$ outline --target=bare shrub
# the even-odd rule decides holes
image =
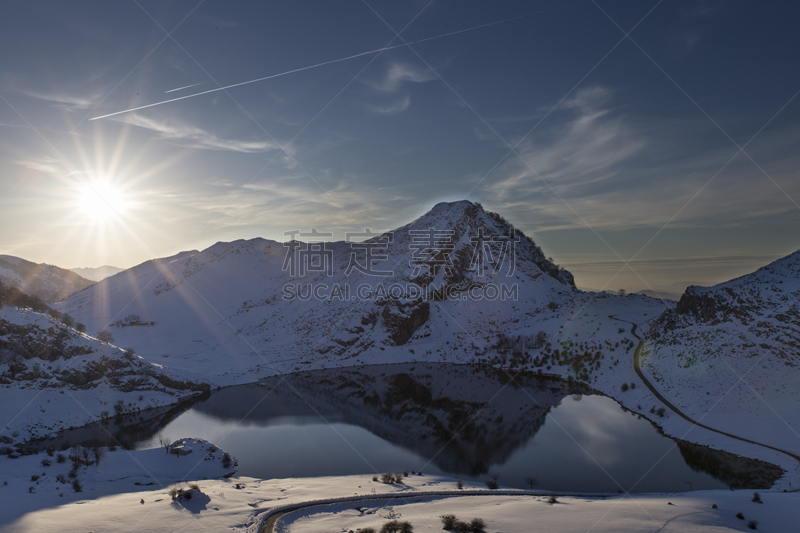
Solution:
[[[440,517],[442,521],[443,525],[443,529],[448,530],[453,529],[457,521],[457,517],[452,514],[447,514]]]
[[[481,518],[474,518],[470,523],[471,533],[480,533],[484,531],[486,526],[485,521]]]

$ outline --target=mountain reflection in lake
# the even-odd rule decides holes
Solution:
[[[192,406],[149,438],[138,440],[136,447],[158,446],[159,438],[200,437],[215,443],[239,458],[239,474],[261,478],[300,477],[410,471],[447,474],[466,480],[486,481],[494,473],[501,485],[528,488],[533,477],[539,488],[567,491],[618,492],[667,492],[734,487],[763,488],[778,471],[769,471],[767,464],[684,443],[660,435],[649,422],[625,410],[609,398],[597,395],[578,395],[558,381],[519,375],[512,383],[505,372],[483,367],[436,364],[401,364],[306,372],[267,380],[261,384],[227,388]]]

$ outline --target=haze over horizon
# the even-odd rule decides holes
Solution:
[[[665,287],[677,282],[716,283],[750,272],[798,249],[800,77],[796,61],[800,4],[745,1],[515,1],[498,4],[454,1],[257,3],[140,0],[119,3],[12,1],[3,6],[0,86],[0,253],[69,268],[106,265],[124,267],[225,241],[261,237],[285,242],[287,231],[315,228],[343,241],[346,232],[387,231],[412,221],[441,201],[468,199],[503,215],[575,275],[577,286],[627,291]]]

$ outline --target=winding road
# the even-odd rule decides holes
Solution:
[[[302,509],[339,503],[360,503],[378,500],[390,500],[431,497],[444,498],[451,497],[495,495],[535,496],[541,497],[554,493],[548,492],[506,491],[500,490],[468,490],[466,491],[442,491],[394,493],[358,496],[301,502],[273,509],[266,512],[265,516],[261,518],[261,524],[257,531],[261,533],[273,533],[278,520],[284,515]]]
[[[360,503],[378,500],[391,500],[432,497],[441,498],[472,496],[518,496],[541,497],[545,496],[584,497],[617,497],[621,494],[613,493],[576,493],[545,491],[509,490],[459,490],[457,491],[413,491],[407,492],[357,496],[301,502],[267,510],[260,520],[259,533],[273,533],[279,519],[289,513],[302,509],[339,503]]]
[[[691,418],[681,411],[664,397],[652,384],[645,376],[641,370],[640,363],[640,354],[644,344],[644,340],[636,333],[637,325],[636,323],[613,316],[609,316],[609,318],[627,323],[632,325],[631,334],[640,341],[636,348],[634,354],[634,370],[641,380],[656,397],[666,406],[676,414],[690,423],[694,425],[708,430],[734,439],[763,447],[786,455],[800,462],[800,456],[789,451],[766,444],[758,442],[707,426]]]

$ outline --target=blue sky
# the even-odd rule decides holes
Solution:
[[[472,200],[500,213],[536,240],[548,255],[575,273],[578,286],[634,290],[687,281],[711,283],[746,273],[799,247],[800,81],[800,5],[795,2],[717,1],[373,1],[59,1],[4,1],[0,35],[0,252],[66,267],[113,265],[122,267],[223,241],[256,237],[284,240],[284,231],[316,227],[341,239],[347,231],[392,229],[422,214],[439,201]]]

